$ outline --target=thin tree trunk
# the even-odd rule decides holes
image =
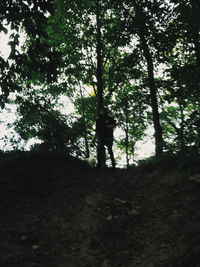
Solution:
[[[129,151],[128,153],[129,142],[128,129],[125,130],[125,136],[126,134],[125,138],[125,142],[126,152],[126,163],[127,169],[130,165],[129,160]]]
[[[86,151],[86,158],[89,158],[90,157],[90,153],[89,146],[88,139],[86,134],[84,134],[85,147]]]
[[[180,142],[180,147],[181,151],[184,151],[186,146],[185,144],[184,137],[184,116],[183,107],[181,103],[179,103],[180,113],[181,117],[180,130],[179,136]]]
[[[129,135],[128,130],[129,132],[128,121],[128,112],[126,108],[125,112],[126,122],[125,120],[126,125],[125,130],[125,140],[126,156],[126,161],[127,169],[130,165],[129,160]]]
[[[134,163],[135,153],[135,142],[132,141],[131,144],[131,148],[132,160]]]

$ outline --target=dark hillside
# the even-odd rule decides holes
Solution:
[[[200,213],[199,209],[200,201],[200,162],[199,155],[190,155],[183,156],[165,156],[160,160],[151,162],[133,170],[127,171],[115,180],[108,190],[107,197],[107,202],[102,208],[105,214],[105,219],[99,229],[100,243],[102,254],[106,255],[107,261],[107,266],[137,266],[146,267],[150,266],[154,267],[167,266],[195,267],[200,266]]]
[[[91,170],[85,163],[73,158],[66,158],[55,155],[24,153],[11,153],[13,154],[1,155],[0,181],[1,185],[0,190],[0,197],[1,201],[0,210],[1,215],[0,222],[0,232],[1,236],[0,253],[1,258],[0,262],[0,266],[17,266],[22,267],[29,266],[63,266],[62,264],[68,262],[72,267],[74,259],[78,263],[78,259],[75,257],[74,244],[78,243],[81,247],[82,232],[79,222],[79,217],[85,204],[85,199],[90,196],[90,192],[95,193],[96,184],[95,177],[89,174]]]
[[[126,170],[118,170],[114,172],[107,170],[99,171],[88,167],[86,163],[70,157],[66,158],[54,154],[18,153],[0,154],[0,233],[1,237],[0,250],[0,266],[19,267],[29,267],[33,266],[44,267],[48,266],[63,267],[67,266],[74,267],[94,266],[105,267],[117,266],[122,267],[195,267],[200,266],[200,210],[200,160],[199,155],[191,153],[179,156],[167,155],[159,160],[152,160],[139,167]]]

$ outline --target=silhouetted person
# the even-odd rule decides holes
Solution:
[[[110,158],[112,163],[112,167],[115,168],[115,161],[113,152],[112,148],[113,144],[113,135],[114,129],[116,126],[116,122],[113,117],[110,117],[107,113],[107,109],[105,108],[101,108],[99,115],[99,116],[96,121],[96,134],[94,140],[97,138],[98,139],[97,156],[98,163],[97,166],[99,168],[104,167],[102,166],[105,162],[105,146],[107,147]]]

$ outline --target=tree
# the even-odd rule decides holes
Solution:
[[[69,116],[64,115],[57,109],[56,100],[49,97],[47,99],[47,95],[44,96],[44,88],[41,96],[38,91],[34,91],[29,95],[26,94],[24,97],[20,96],[17,97],[18,107],[18,118],[14,124],[16,132],[20,135],[23,140],[27,141],[32,138],[36,138],[41,143],[39,147],[46,151],[52,151],[64,154],[81,154],[80,150],[82,150],[78,148],[77,142],[81,135],[81,127],[77,124],[81,123],[77,120],[72,122]]]
[[[108,81],[111,77],[108,70],[110,65],[109,63],[113,60],[113,51],[117,50],[121,43],[117,42],[117,38],[121,41],[120,32],[116,33],[116,26],[119,22],[119,19],[113,16],[109,1],[102,1],[98,0],[94,1],[72,1],[56,0],[57,6],[56,15],[51,24],[56,28],[52,28],[54,33],[54,40],[59,48],[67,54],[63,59],[65,61],[64,72],[68,77],[69,83],[74,83],[74,87],[78,88],[80,82],[84,85],[93,86],[96,96],[97,110],[97,114],[102,106],[107,102],[105,99],[106,93],[111,89],[107,87]],[[58,29],[58,20],[60,24]]]
[[[146,98],[144,91],[140,87],[130,83],[128,83],[123,86],[119,87],[116,92],[116,98],[111,107],[114,112],[117,119],[117,125],[124,133],[118,141],[118,147],[123,151],[125,151],[126,157],[126,164],[129,168],[131,158],[133,163],[135,152],[135,147],[136,143],[144,137],[144,133],[147,126],[147,122],[145,116],[146,111],[147,107]]]
[[[161,46],[160,51],[161,58],[166,62],[167,62],[168,86],[165,90],[167,103],[166,106],[166,114],[168,113],[169,118],[167,123],[175,133],[176,137],[174,141],[177,150],[184,150],[187,145],[193,145],[198,146],[198,132],[195,125],[198,125],[199,103],[200,98],[199,97],[199,47],[198,46],[200,21],[199,22],[198,12],[200,7],[198,1],[192,1],[170,1],[174,7],[172,14],[171,20],[165,30],[165,34],[168,39],[167,45]],[[177,123],[173,124],[173,116],[176,117],[175,114],[178,114]],[[193,121],[194,125],[191,125],[190,121]],[[176,112],[171,113],[174,108]],[[164,128],[167,126],[164,121]],[[191,130],[188,129],[190,124]],[[192,120],[195,116],[195,121]]]
[[[170,32],[173,33],[177,41],[181,39],[184,40],[185,44],[185,49],[191,48],[190,49],[190,53],[194,51],[196,59],[196,63],[199,67],[200,65],[200,43],[199,45],[200,37],[200,32],[199,34],[200,26],[200,17],[199,19],[200,4],[198,0],[188,0],[190,1],[182,0],[184,1],[171,0],[171,2],[176,5],[175,6],[174,12],[176,13],[176,16],[174,16],[173,24],[171,26],[175,29],[176,27],[176,31]]]
[[[124,1],[119,4],[118,8],[121,13],[123,18],[126,22],[126,30],[127,34],[131,35],[133,40],[136,44],[136,47],[140,49],[146,62],[147,68],[148,81],[150,93],[151,105],[153,117],[153,122],[155,131],[156,155],[161,155],[163,151],[163,139],[158,106],[157,90],[155,81],[154,72],[154,63],[155,57],[153,51],[154,51],[153,40],[156,35],[156,29],[157,31],[155,20],[156,19],[152,20],[152,18],[158,18],[158,15],[162,14],[161,11],[162,10],[160,1],[153,3],[150,1]]]
[[[120,125],[124,132],[124,140],[119,140],[120,146],[125,151],[128,165],[134,149],[134,145],[143,135],[149,113],[148,104],[152,110],[150,114],[155,132],[156,155],[162,155],[163,148],[168,149],[171,144],[170,136],[174,142],[176,151],[181,150],[189,144],[199,146],[199,64],[200,60],[199,35],[200,24],[198,16],[199,4],[196,0],[171,1],[129,0],[118,1],[108,0],[56,0],[48,1],[44,0],[8,1],[0,4],[1,9],[0,14],[2,21],[0,30],[7,34],[7,23],[12,29],[10,35],[10,54],[8,59],[0,58],[0,65],[1,101],[2,107],[7,100],[10,92],[18,91],[18,113],[24,116],[18,120],[18,130],[23,136],[23,129],[26,136],[39,135],[42,141],[49,139],[53,147],[60,147],[55,138],[64,139],[59,134],[61,127],[66,134],[66,140],[70,140],[72,131],[75,138],[73,142],[77,148],[63,143],[64,147],[71,147],[72,152],[88,157],[90,153],[89,144],[94,126],[95,108],[97,114],[104,104],[113,110],[113,115],[118,117]],[[74,103],[76,111],[72,118],[63,116],[57,108],[57,102],[61,95],[65,95]],[[27,37],[24,44],[20,50],[20,30]],[[91,97],[83,92],[91,87],[95,95]],[[30,115],[34,109],[40,122]],[[163,64],[163,74],[158,74],[158,68]]]
[[[32,72],[33,68],[37,74],[41,71],[45,71],[46,75],[51,75],[52,72],[46,64],[48,60],[44,60],[45,56],[47,59],[47,53],[43,58],[43,62],[39,62],[38,57],[43,48],[43,53],[46,48],[40,44],[42,39],[45,39],[46,35],[46,27],[49,14],[53,14],[54,10],[53,1],[41,0],[33,0],[23,1],[21,0],[17,1],[7,0],[5,1],[1,1],[0,6],[0,18],[1,22],[0,31],[2,31],[6,34],[8,34],[7,28],[10,27],[11,29],[9,45],[10,45],[11,51],[8,59],[0,58],[0,66],[2,73],[0,77],[1,95],[0,99],[2,107],[3,107],[8,97],[10,92],[20,91],[21,87],[18,81],[21,74],[23,80],[28,74],[28,78]],[[29,45],[24,53],[19,52],[19,34],[22,30],[25,36],[28,36],[29,40]],[[49,48],[48,49],[48,56],[51,55]],[[27,70],[25,76],[24,70]],[[35,44],[33,49],[33,43]],[[48,65],[55,66],[50,64]],[[38,64],[34,63],[38,62]]]

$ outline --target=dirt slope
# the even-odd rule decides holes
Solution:
[[[139,168],[115,171],[91,169],[84,163],[72,158],[66,158],[55,155],[23,153],[0,154],[0,234],[1,238],[0,247],[0,267],[19,267],[95,267],[110,267],[114,266],[125,267],[195,267],[200,266],[200,209],[200,162],[199,155],[165,156],[159,161],[153,161]]]

